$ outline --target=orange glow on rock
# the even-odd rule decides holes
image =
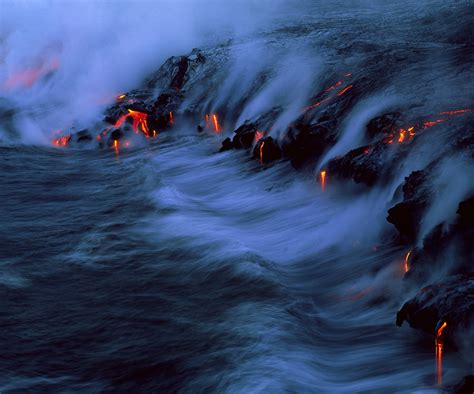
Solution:
[[[127,96],[124,94],[117,96],[117,100],[122,100]]]
[[[170,111],[169,114],[169,120],[170,124],[174,124],[173,114],[174,113]]]
[[[139,132],[139,127],[140,127],[145,136],[148,138],[150,134],[147,122],[147,114],[141,112],[128,109],[128,113],[123,115],[118,119],[114,125],[115,129],[116,128],[120,127],[125,121],[130,116],[133,120],[132,127],[136,134]]]
[[[261,143],[259,151],[260,159],[261,164],[263,164],[263,149],[265,142],[266,141],[262,141],[262,143]]]
[[[327,171],[323,170],[320,172],[320,176],[321,188],[323,192],[325,191],[326,177],[326,172]]]
[[[256,131],[255,136],[255,142],[258,142],[262,137],[263,139],[264,133],[261,131]]]

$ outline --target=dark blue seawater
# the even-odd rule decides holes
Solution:
[[[263,169],[241,152],[215,154],[218,140],[184,131],[161,136],[156,144],[120,153],[118,160],[111,151],[58,149],[26,146],[0,147],[0,392],[410,392],[421,389],[434,391],[434,350],[430,339],[416,334],[407,327],[400,329],[394,326],[394,315],[405,295],[400,294],[404,249],[374,242],[384,225],[384,209],[389,191],[351,199],[335,192],[322,193],[313,179],[282,164]],[[446,355],[445,362],[447,381],[462,374]]]

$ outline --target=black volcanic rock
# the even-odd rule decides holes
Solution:
[[[327,171],[334,177],[353,180],[357,183],[363,183],[369,185],[373,185],[388,172],[387,158],[391,155],[393,148],[389,145],[380,143],[372,146],[368,145],[350,151],[343,156],[331,160],[327,165]]]
[[[222,143],[222,145],[219,151],[220,152],[222,152],[233,149],[234,147],[234,145],[232,141],[228,136]]]
[[[92,136],[87,129],[86,129],[78,131],[75,135],[76,139],[76,142],[81,143],[89,142],[93,140],[93,138]]]
[[[453,386],[450,388],[450,392],[456,394],[470,394],[474,393],[474,375],[467,375],[457,384]]]
[[[428,181],[429,177],[427,169],[422,171],[415,171],[405,178],[405,182],[402,188],[403,192],[403,201],[397,204],[388,210],[387,221],[395,225],[401,236],[407,240],[412,241],[416,238],[420,224],[421,219],[425,210],[431,199],[431,193],[430,186]]]
[[[390,112],[374,118],[370,120],[366,127],[366,131],[368,136],[371,140],[382,135],[387,135],[395,129],[401,126],[400,120],[401,116],[401,112]]]
[[[474,322],[474,275],[455,275],[447,278],[441,282],[426,287],[420,290],[416,296],[405,303],[402,308],[397,312],[396,323],[400,327],[406,320],[411,327],[433,334],[440,322],[446,322],[447,326],[446,330],[449,336],[455,336],[459,328],[463,331],[470,329]]]
[[[326,125],[319,124],[310,125],[299,123],[292,127],[290,127],[284,142],[283,151],[284,155],[290,159],[292,164],[295,168],[299,168],[315,160],[336,141],[336,136],[333,129],[329,129]]]
[[[252,145],[255,139],[255,135],[257,131],[257,127],[253,124],[244,124],[234,131],[235,135],[232,140],[234,148],[241,149],[239,148],[249,149]]]

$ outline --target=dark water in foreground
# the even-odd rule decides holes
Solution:
[[[0,301],[1,327],[0,392],[97,392],[101,391],[178,392],[411,392],[420,389],[437,391],[434,383],[434,351],[431,338],[419,337],[409,328],[395,328],[394,315],[404,294],[399,294],[403,250],[379,244],[374,252],[374,238],[383,220],[386,196],[346,200],[340,195],[320,192],[313,180],[280,165],[263,170],[239,151],[214,156],[214,140],[201,136],[168,134],[156,145],[121,155],[117,161],[111,152],[77,151],[24,147],[0,149]],[[456,380],[463,372],[446,355],[445,362],[445,381]]]

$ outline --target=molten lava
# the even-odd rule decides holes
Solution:
[[[147,139],[150,135],[150,134],[147,122],[147,114],[141,112],[128,109],[129,113],[123,115],[118,119],[114,125],[115,129],[119,127],[124,123],[127,118],[131,117],[133,120],[132,127],[136,134],[139,132],[139,126]]]
[[[170,124],[174,124],[173,114],[174,113],[170,111],[169,114],[169,122]]]
[[[352,84],[343,89],[339,92],[337,94],[338,97],[343,95],[344,94],[354,86]]]
[[[409,259],[412,252],[410,251],[412,250],[408,251],[405,257],[405,273],[409,271]]]
[[[260,163],[263,164],[263,149],[265,142],[266,141],[262,141],[262,142],[260,146],[259,152],[260,158]]]
[[[323,170],[320,172],[320,176],[321,188],[324,193],[325,190],[326,174],[326,172],[327,171]]]
[[[443,322],[443,323],[439,328],[437,331],[436,335],[435,344],[435,349],[436,371],[436,383],[439,385],[443,384],[442,383],[442,364],[443,346],[442,335],[444,330],[447,326],[447,322]]]
[[[440,112],[439,115],[444,115],[444,117],[438,119],[426,120],[422,122],[404,129],[405,128],[400,128],[398,132],[398,137],[397,139],[398,143],[403,143],[412,140],[415,135],[417,131],[424,130],[446,121],[453,117],[457,117],[469,113],[473,111],[473,109],[462,109],[458,110],[451,110],[453,111]],[[387,135],[385,139],[386,144],[393,144],[395,134],[394,130]]]
[[[220,132],[220,128],[217,116],[216,114],[213,114],[212,119],[213,117],[213,123],[215,132],[219,133]]]
[[[264,133],[261,131],[256,131],[255,136],[255,143],[258,142],[262,137],[263,139]]]
[[[114,146],[115,154],[118,158],[119,150],[119,142],[118,140],[114,140],[113,146]]]
[[[345,83],[346,78],[352,77],[352,73],[346,73],[343,79],[335,83],[324,90],[319,96],[328,96],[321,99],[317,102],[303,109],[303,112],[307,112],[334,98],[335,97],[340,97],[353,87],[352,84],[345,87],[334,95],[329,94]]]
[[[122,95],[117,96],[117,100],[123,100],[126,96],[126,94],[122,94]]]
[[[66,135],[53,140],[53,144],[59,147],[60,146],[64,147],[68,145],[71,139],[71,135]]]

